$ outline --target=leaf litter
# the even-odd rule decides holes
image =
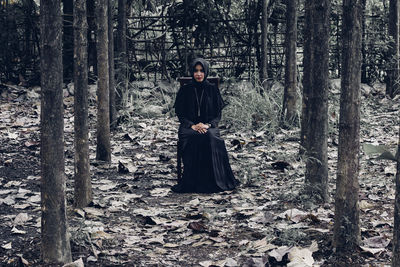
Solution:
[[[215,194],[174,194],[169,189],[176,181],[176,148],[178,121],[170,114],[152,117],[131,114],[129,122],[121,125],[112,135],[113,159],[111,165],[92,160],[95,153],[95,120],[91,120],[91,169],[94,199],[92,205],[81,210],[73,209],[73,101],[66,100],[65,129],[68,218],[72,249],[75,262],[87,266],[189,266],[267,266],[266,264],[288,266],[328,266],[332,255],[331,245],[334,208],[334,196],[337,154],[337,121],[332,116],[329,150],[330,201],[323,205],[313,204],[311,196],[303,195],[304,163],[298,156],[298,143],[292,138],[298,135],[299,129],[277,129],[272,136],[267,131],[257,129],[237,132],[225,121],[221,130],[229,152],[232,168],[242,185],[234,191]],[[18,261],[40,266],[40,200],[39,115],[40,103],[37,95],[30,94],[31,98],[23,97],[30,89],[14,86],[9,88],[8,99],[0,99],[1,125],[6,130],[0,133],[2,148],[0,174],[0,236],[0,262],[6,266]],[[358,263],[366,265],[389,265],[393,224],[394,177],[395,167],[393,162],[380,160],[370,153],[372,146],[363,146],[369,151],[361,152],[360,182],[361,256]],[[363,95],[361,130],[361,143],[378,146],[377,151],[384,153],[383,148],[395,151],[398,138],[398,118],[392,110],[398,110],[399,104],[383,96],[378,84],[370,89],[371,96]],[[330,95],[332,110],[338,114],[338,95]],[[95,119],[95,107],[91,104],[90,113]]]

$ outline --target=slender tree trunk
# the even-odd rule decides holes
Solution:
[[[335,204],[334,245],[337,253],[351,254],[358,247],[360,240],[359,215],[358,197],[359,191],[358,175],[359,173],[359,144],[360,122],[360,98],[361,76],[361,45],[362,35],[361,31],[362,19],[362,0],[343,0],[343,7],[342,38],[343,41],[342,56],[342,68],[340,110],[338,159]]]
[[[74,119],[75,141],[74,139],[75,155],[75,206],[81,208],[87,206],[92,200],[92,192],[90,172],[89,157],[88,126],[88,65],[87,60],[88,54],[87,50],[88,46],[87,37],[87,32],[88,26],[87,22],[86,1],[84,0],[75,0],[74,3],[74,90],[74,111],[75,115]]]
[[[367,0],[362,0],[362,7],[363,11],[362,18],[362,47],[361,49],[362,53],[362,57],[365,58],[366,54],[366,42],[365,44],[366,38],[366,4]],[[363,83],[367,83],[369,82],[367,76],[367,66],[363,60],[361,67],[361,82]]]
[[[116,98],[116,102],[119,107],[121,103],[122,91],[127,90],[127,60],[127,44],[126,33],[127,29],[126,26],[127,20],[126,16],[127,8],[127,0],[118,0],[118,14],[117,37],[117,55],[118,59],[117,76],[118,89]]]
[[[306,10],[304,57],[303,66],[304,66],[303,87],[303,104],[301,130],[301,146],[305,148],[307,157],[305,178],[306,184],[312,194],[319,196],[321,201],[327,201],[328,194],[327,142],[328,126],[328,94],[329,72],[328,66],[329,54],[330,0],[306,0],[305,8]]]
[[[397,169],[395,181],[396,192],[395,196],[394,217],[394,221],[393,244],[393,251],[392,266],[395,267],[400,265],[400,133],[399,136],[399,142],[397,156]],[[399,23],[397,19],[396,28],[392,30],[395,32],[394,39],[394,47],[397,47],[395,54],[395,61],[394,66],[396,70],[396,74],[398,78],[399,64]],[[398,13],[400,10],[398,3],[396,7]],[[399,18],[399,15],[396,17]]]
[[[62,25],[61,0],[40,0],[40,9],[41,47],[41,177],[41,208],[42,212],[41,225],[41,241],[43,261],[47,264],[61,264],[69,262],[72,260],[69,240],[67,232],[66,203],[65,195],[66,185],[66,179],[64,171],[64,140],[63,95],[62,82],[63,78],[62,59]]]
[[[285,48],[286,55],[285,58],[285,84],[283,104],[282,115],[282,120],[284,120],[290,124],[295,124],[297,120],[296,106],[297,100],[297,64],[296,53],[297,31],[297,0],[286,0],[287,9],[286,12],[286,25]]]
[[[393,239],[393,247],[392,266],[395,267],[400,266],[400,132],[399,135],[399,140],[397,154],[397,170],[395,180],[395,188],[396,188],[394,208],[394,218]]]
[[[98,98],[97,113],[98,111],[97,120],[97,138],[96,159],[111,162],[110,129],[109,92],[109,75],[108,42],[108,0],[98,0],[97,13],[97,51],[98,73],[98,85],[97,94]]]
[[[73,0],[63,0],[63,24],[63,71],[64,81],[71,81],[73,78],[73,51],[74,53],[73,43]]]
[[[264,92],[265,91],[267,91],[268,67],[268,6],[269,0],[261,0],[262,2],[262,7],[261,34],[261,75],[260,79],[262,82]]]
[[[390,0],[389,13],[389,19],[388,32],[391,39],[389,47],[390,51],[389,60],[388,58],[389,63],[389,67],[387,73],[386,90],[386,94],[391,97],[394,97],[394,94],[399,92],[400,87],[399,86],[399,79],[398,58],[399,44],[398,40],[399,32],[399,0]]]
[[[113,19],[113,4],[112,0],[108,0],[108,35],[109,45],[108,49],[109,59],[109,90],[110,96],[109,94],[110,102],[110,129],[114,129],[116,125],[117,112],[116,107],[115,75],[114,62],[114,50]]]
[[[96,19],[95,4],[95,0],[87,0],[88,30],[88,68],[89,70],[92,65],[93,69],[93,74],[97,76],[97,55],[96,38],[95,34],[96,30]]]

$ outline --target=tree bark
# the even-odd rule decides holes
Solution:
[[[87,34],[88,26],[87,19],[86,0],[75,0],[74,3],[74,127],[75,137],[74,143],[75,151],[75,185],[74,198],[75,206],[79,208],[86,207],[92,200],[92,192],[89,159],[88,123],[88,65],[87,60],[88,56],[87,47],[88,49]]]
[[[291,125],[295,125],[297,120],[296,104],[297,102],[297,64],[296,53],[297,31],[297,0],[287,0],[286,3],[287,8],[286,11],[286,25],[285,48],[285,83],[283,104],[282,115],[282,120]]]
[[[126,16],[127,8],[127,4],[126,0],[118,0],[118,14],[117,37],[117,55],[118,59],[117,70],[117,77],[118,89],[116,98],[116,102],[119,107],[122,95],[122,91],[127,89],[127,43],[126,34],[127,30],[126,26],[127,20]]]
[[[67,230],[66,207],[65,193],[66,189],[66,179],[64,171],[64,141],[63,94],[62,83],[63,79],[62,58],[62,25],[61,0],[40,0],[41,55],[41,170],[41,208],[42,212],[41,223],[41,243],[43,260],[46,264],[62,264],[72,261],[70,246]]]
[[[268,67],[268,6],[269,0],[260,0],[262,1],[262,5],[261,34],[261,68],[261,75],[260,79],[262,83],[264,92],[265,91],[267,91]]]
[[[400,133],[399,135],[399,142],[397,154],[397,169],[395,181],[395,185],[396,191],[395,195],[394,216],[394,221],[393,244],[393,249],[392,266],[394,267],[400,265]],[[397,17],[397,22],[395,28],[396,29],[392,29],[394,33],[394,47],[397,47],[395,54],[395,61],[394,65],[396,69],[397,81],[399,78],[398,74],[399,68],[399,25],[398,21],[399,15]],[[398,14],[399,8],[398,1],[397,1],[396,9]]]
[[[73,42],[73,1],[71,0],[63,0],[63,30],[63,71],[64,81],[70,82],[73,78],[73,55],[74,51]]]
[[[96,30],[96,17],[95,4],[95,0],[87,0],[88,30],[88,68],[89,70],[92,65],[93,67],[93,74],[97,76],[97,55],[96,38],[95,34]]]
[[[387,71],[386,91],[386,95],[387,95],[393,98],[395,94],[399,92],[400,87],[399,86],[399,68],[398,64],[399,48],[399,0],[390,0],[389,12],[389,16],[388,33],[391,38],[389,45],[389,52],[390,52],[388,60],[389,62],[389,67]]]
[[[338,159],[335,202],[335,213],[334,236],[333,244],[337,253],[350,254],[356,249],[360,241],[359,212],[358,200],[359,188],[358,178],[359,170],[359,144],[360,122],[360,98],[361,76],[361,45],[362,35],[361,31],[362,23],[362,0],[343,0],[343,12],[342,35],[343,44],[342,53],[342,68],[340,110]]]
[[[97,94],[98,98],[97,109],[97,136],[96,159],[111,162],[110,132],[109,85],[109,71],[108,48],[108,0],[98,0],[97,13],[97,51],[98,73],[98,85]]]
[[[312,194],[320,197],[319,201],[327,201],[328,183],[327,152],[328,116],[328,94],[329,72],[328,66],[329,54],[330,4],[330,0],[306,0],[305,7],[305,32],[304,57],[303,64],[304,68],[303,81],[303,99],[301,129],[301,147],[305,149],[307,157],[305,179],[307,187]]]
[[[361,47],[362,54],[362,58],[365,58],[366,54],[366,30],[366,4],[367,0],[362,0],[362,7],[363,11],[362,18],[362,49]],[[369,83],[368,79],[367,66],[364,61],[363,63],[362,61],[361,70],[361,83]]]
[[[400,265],[400,132],[399,134],[399,140],[397,152],[397,170],[395,180],[395,193],[394,214],[394,218],[393,239],[393,247],[392,266],[395,267]]]
[[[108,35],[109,45],[108,49],[109,59],[109,88],[110,110],[110,129],[114,129],[116,125],[117,112],[116,107],[115,75],[114,62],[114,46],[113,23],[113,5],[112,0],[108,0]]]

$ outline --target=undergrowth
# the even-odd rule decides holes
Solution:
[[[263,94],[260,93],[261,85],[258,84],[254,85],[249,82],[241,81],[231,84],[227,84],[225,88],[222,88],[224,101],[228,104],[223,111],[222,123],[228,127],[237,130],[254,130],[258,131],[267,130],[274,133],[279,125],[279,116],[282,106],[282,100],[283,88],[280,83],[277,82],[273,84],[269,90]]]

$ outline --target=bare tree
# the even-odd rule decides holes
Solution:
[[[297,92],[297,64],[296,53],[297,31],[297,0],[286,0],[286,24],[285,47],[285,83],[283,103],[283,107],[281,116],[281,120],[286,122],[293,125],[296,121],[297,113],[296,114]]]
[[[342,253],[347,254],[353,252],[359,244],[360,240],[359,215],[358,197],[359,191],[358,175],[359,173],[359,145],[360,123],[360,98],[361,76],[361,66],[362,58],[361,54],[362,26],[362,0],[343,0],[343,7],[342,38],[343,41],[342,54],[342,67],[340,109],[338,159],[336,186],[335,205],[334,241],[333,244],[338,254]]]
[[[75,138],[74,142],[75,154],[75,206],[81,208],[87,206],[92,200],[92,192],[90,172],[89,155],[88,128],[88,64],[87,60],[88,56],[87,47],[88,49],[87,34],[87,28],[88,30],[86,0],[75,0],[74,3],[74,74],[74,126]]]
[[[63,72],[64,80],[70,82],[73,78],[73,55],[74,51],[73,44],[73,0],[62,0],[63,12]]]
[[[315,196],[319,196],[321,201],[327,201],[328,183],[327,152],[328,116],[328,94],[329,72],[328,66],[329,56],[330,0],[306,0],[305,5],[304,54],[303,64],[304,68],[303,81],[303,98],[301,128],[301,148],[305,150],[307,159],[305,178],[307,187]]]
[[[261,79],[263,86],[263,90],[266,91],[267,89],[267,84],[268,74],[267,70],[268,66],[268,8],[269,0],[261,0],[262,2],[262,12],[261,29],[262,33],[261,36],[261,41],[262,45],[261,50]]]
[[[66,179],[64,169],[64,123],[63,94],[62,83],[63,79],[62,58],[62,25],[61,4],[61,0],[40,0],[40,27],[41,33],[40,38],[41,58],[41,177],[41,208],[42,212],[41,225],[41,241],[43,261],[47,264],[61,264],[69,262],[72,260],[69,240],[67,232],[66,205],[65,193],[66,189]]]
[[[118,0],[118,13],[117,36],[116,42],[117,46],[117,59],[118,57],[117,66],[117,79],[118,87],[117,85],[118,90],[117,91],[118,95],[116,96],[117,100],[116,101],[119,106],[122,95],[120,88],[125,88],[127,85],[127,46],[126,42],[127,42],[126,36],[127,26],[126,27],[127,21],[126,13],[127,11],[127,0]]]
[[[393,249],[392,266],[396,266],[400,265],[400,140],[399,142],[397,154],[397,169],[395,181],[395,185],[396,191],[395,195],[394,216]],[[399,76],[399,32],[400,28],[399,23],[399,11],[400,13],[399,1],[391,1],[391,8],[395,9],[395,12],[397,15],[394,22],[391,22],[394,24],[392,29],[393,35],[393,47],[397,48],[395,51],[394,62],[393,67],[394,65],[395,72],[394,77],[397,77],[396,81],[398,82]],[[399,88],[397,84],[394,88]],[[393,5],[392,2],[397,2]],[[400,139],[400,133],[399,135],[399,141]]]
[[[387,71],[386,94],[391,97],[394,97],[394,94],[399,92],[400,87],[399,84],[399,67],[398,63],[399,49],[399,40],[398,42],[399,34],[399,0],[390,0],[389,12],[388,29],[388,33],[391,39],[390,41],[389,48],[390,55],[389,62],[389,67]]]
[[[395,195],[394,216],[393,240],[393,247],[392,266],[395,267],[400,265],[400,132],[399,135],[399,140],[397,152],[397,170],[395,180]]]
[[[109,70],[108,47],[108,0],[99,0],[97,8],[97,51],[98,73],[98,87],[97,94],[98,98],[97,109],[97,138],[96,157],[98,160],[111,161],[110,129],[109,92]]]
[[[112,130],[115,127],[117,115],[116,104],[115,77],[114,62],[114,48],[113,25],[113,2],[112,0],[108,0],[108,36],[109,44],[108,48],[109,60],[109,88],[110,110],[110,126]]]

